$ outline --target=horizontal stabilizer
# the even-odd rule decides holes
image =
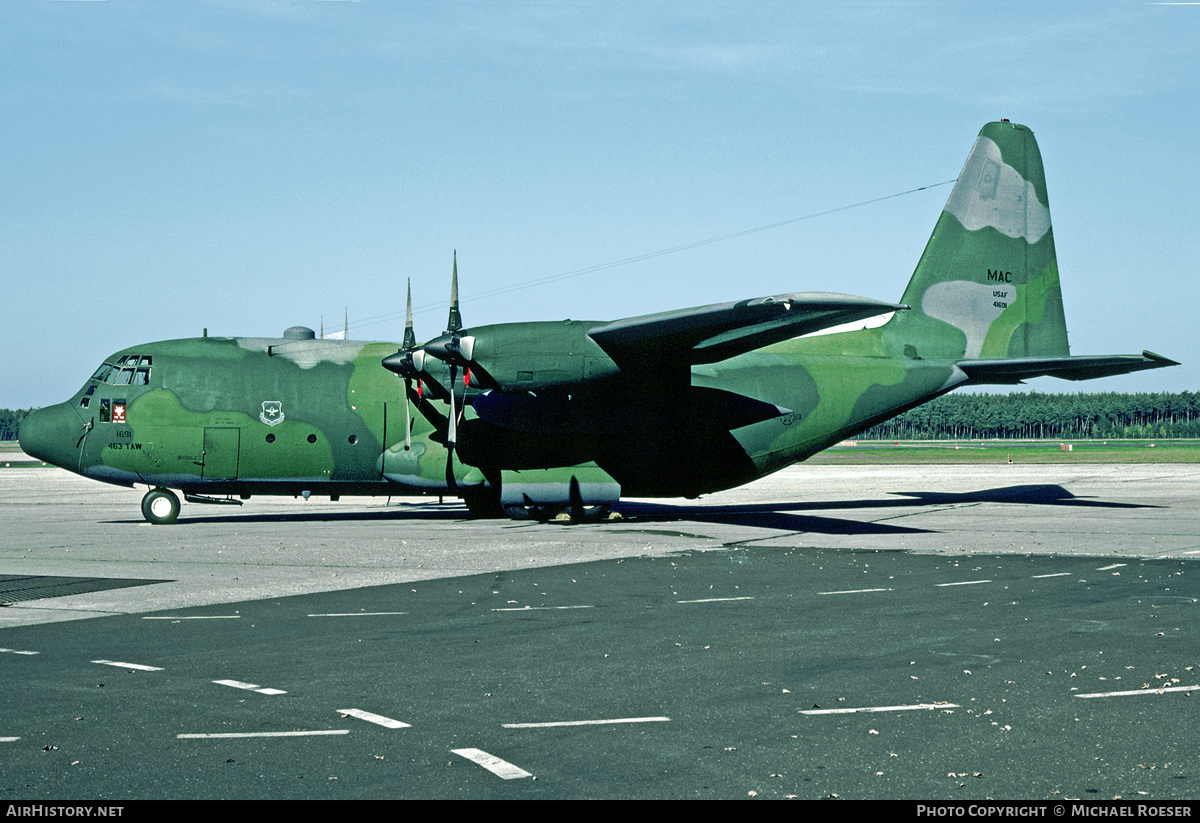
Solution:
[[[1071,380],[1086,380],[1181,364],[1162,356],[1146,350],[1140,355],[1076,356],[985,360],[981,359],[959,361],[957,365],[969,378],[968,384],[1015,384],[1034,377],[1051,376]]]
[[[679,310],[618,320],[589,329],[588,334],[615,362],[622,365],[637,360],[666,358],[677,363],[690,365],[716,362],[778,342],[835,326],[907,308],[906,306],[842,294],[810,292],[786,294]]]

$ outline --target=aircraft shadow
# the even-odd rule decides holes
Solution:
[[[937,506],[982,503],[1009,503],[1029,505],[1055,505],[1112,508],[1160,508],[1149,504],[1117,502],[1078,497],[1059,485],[1023,485],[971,491],[962,493],[919,491],[890,493],[896,496],[882,499],[860,499],[837,501],[809,501],[721,506],[662,504],[651,502],[621,502],[622,511],[642,510],[647,511],[659,510],[708,512],[721,511],[727,512],[880,509],[926,505]]]
[[[788,531],[849,535],[931,533],[928,529],[810,514],[804,512],[857,511],[885,511],[899,508],[956,506],[983,503],[1005,503],[1025,505],[1109,508],[1117,509],[1153,508],[1157,506],[1077,497],[1059,485],[1023,485],[956,493],[925,491],[895,492],[884,498],[844,500],[718,505],[663,503],[648,501],[623,501],[618,507],[626,523],[645,523],[689,521],[751,526]],[[471,518],[460,505],[428,502],[396,504],[364,510],[267,513],[216,511],[210,514],[195,515],[198,504],[191,504],[179,521],[182,526],[191,523],[365,522],[374,521],[465,521]],[[536,526],[532,521],[493,521],[508,527]],[[120,519],[113,523],[139,523],[139,519]],[[607,525],[622,525],[606,521]]]
[[[1152,505],[1109,501],[1077,497],[1059,485],[1027,485],[1003,487],[959,493],[918,491],[910,492],[893,492],[888,498],[862,500],[818,501],[717,506],[666,504],[639,501],[622,503],[621,511],[629,520],[667,522],[680,520],[734,524],[798,531],[808,531],[831,534],[929,533],[933,530],[798,514],[805,511],[887,510],[896,508],[939,507],[985,503],[1004,503],[1026,505],[1111,508],[1160,508]]]

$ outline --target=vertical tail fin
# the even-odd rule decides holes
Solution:
[[[1003,121],[990,123],[981,130],[902,299],[912,310],[898,313],[884,329],[885,346],[894,354],[927,359],[1055,357],[1069,355],[1067,336],[1042,161],[1033,133],[1025,126]]]

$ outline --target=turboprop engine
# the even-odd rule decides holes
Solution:
[[[617,365],[586,332],[597,324],[569,320],[558,322],[541,322],[473,327],[468,335],[444,335],[428,342],[422,348],[424,354],[471,371],[472,381],[481,387],[497,389],[505,392],[554,389],[560,389],[617,375],[621,372]]]

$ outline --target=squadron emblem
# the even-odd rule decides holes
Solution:
[[[262,404],[262,411],[260,414],[260,420],[268,426],[274,426],[283,421],[285,416],[282,410],[282,401],[264,401]]]

